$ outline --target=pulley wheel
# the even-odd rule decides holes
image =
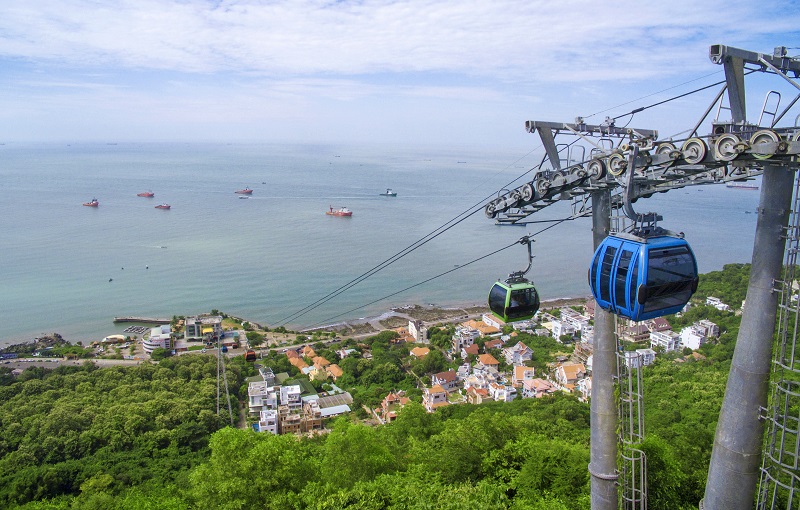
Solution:
[[[603,160],[595,159],[588,163],[587,168],[587,172],[590,179],[596,181],[602,179],[606,174],[606,169]]]
[[[698,164],[706,157],[707,147],[703,140],[699,138],[691,138],[686,140],[682,147],[681,151],[684,159],[688,164]]]
[[[485,214],[487,218],[492,219],[496,217],[497,216],[497,212],[495,206],[495,202],[494,200],[490,202],[485,206]]]
[[[537,177],[535,185],[536,191],[538,195],[545,195],[548,191],[550,189],[551,185],[550,181],[544,177]]]
[[[607,167],[608,171],[612,176],[617,177],[623,174],[627,167],[627,161],[623,155],[616,153],[609,156],[608,161]]]
[[[656,149],[656,154],[666,154],[668,155],[677,149],[674,144],[668,142],[664,142],[659,144]]]
[[[529,202],[533,199],[534,195],[534,190],[530,183],[529,183],[520,187],[518,190],[520,192],[521,198],[524,202]]]
[[[564,170],[559,170],[552,175],[551,180],[551,188],[561,189],[566,185],[567,181],[567,172]]]
[[[759,149],[755,146],[761,143],[776,143],[780,141],[780,136],[772,130],[760,130],[753,134],[750,140],[751,149],[751,153],[755,159],[763,160],[771,158],[773,154],[761,154],[754,152]]]
[[[731,161],[737,158],[740,154],[736,147],[740,142],[739,137],[733,134],[724,134],[715,141],[715,158],[722,161]]]

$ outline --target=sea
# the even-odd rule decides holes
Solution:
[[[483,303],[493,282],[528,266],[526,247],[515,242],[527,234],[534,235],[532,270],[528,274],[544,299],[588,296],[587,271],[592,252],[591,217],[559,222],[572,214],[566,201],[547,208],[528,219],[538,222],[523,226],[498,226],[478,208],[502,189],[521,185],[523,176],[541,160],[541,155],[518,149],[438,146],[297,144],[121,143],[7,143],[0,146],[0,247],[0,347],[56,332],[69,341],[84,343],[122,332],[128,324],[114,324],[114,316],[168,317],[218,311],[267,325],[299,329],[375,316],[395,307],[417,304],[447,307]],[[749,262],[752,252],[759,192],[712,185],[676,190],[636,202],[637,211],[659,211],[666,228],[683,232],[695,251],[701,272],[717,270],[729,262]],[[353,217],[326,216],[329,208],[348,207]],[[234,192],[247,186],[254,191],[246,200]],[[398,193],[396,197],[379,196],[388,188]],[[100,202],[96,208],[81,205],[95,198]],[[143,191],[153,191],[154,198],[137,197]],[[154,208],[168,202],[169,211]]]

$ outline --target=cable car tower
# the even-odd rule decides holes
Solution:
[[[762,175],[762,183],[750,278],[745,307],[717,428],[702,510],[745,510],[757,503],[759,509],[800,508],[800,360],[800,298],[792,299],[796,258],[800,248],[800,202],[796,175],[800,151],[800,114],[785,128],[779,124],[800,99],[800,93],[780,110],[781,93],[768,91],[757,124],[746,121],[745,76],[755,73],[777,77],[799,90],[800,59],[788,56],[785,46],[768,55],[720,45],[711,45],[708,57],[725,70],[725,83],[685,140],[659,140],[657,130],[616,127],[614,118],[597,125],[587,124],[582,117],[571,123],[526,121],[526,131],[540,135],[545,155],[532,179],[518,188],[502,192],[485,206],[485,215],[497,223],[524,224],[527,217],[559,201],[570,201],[574,217],[591,215],[597,273],[593,281],[597,284],[591,407],[591,501],[593,510],[646,509],[646,458],[635,446],[644,435],[641,378],[632,362],[618,361],[615,322],[619,316],[637,320],[675,312],[673,305],[645,310],[650,297],[667,296],[667,291],[692,292],[697,287],[689,269],[657,290],[631,261],[645,255],[628,244],[629,261],[623,264],[618,254],[608,255],[609,265],[603,266],[610,240],[616,238],[616,251],[624,251],[628,238],[620,233],[610,236],[612,211],[623,209],[638,225],[638,247],[658,244],[657,215],[649,218],[634,214],[629,204],[657,193],[692,186],[744,181]],[[682,246],[680,236],[667,236],[670,249]],[[668,268],[689,267],[690,249],[681,262]],[[710,119],[711,134],[701,135],[698,129]],[[776,321],[779,344],[772,359]],[[771,400],[767,399],[771,366],[773,370]],[[602,284],[609,285],[604,309]],[[619,382],[619,407],[615,393],[615,381]],[[604,267],[610,272],[605,280],[600,275]],[[719,119],[723,112],[730,113],[730,120]],[[618,466],[618,445],[624,445]],[[708,118],[716,106],[716,118]]]

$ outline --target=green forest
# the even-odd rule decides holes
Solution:
[[[356,412],[326,424],[329,433],[312,437],[278,436],[229,427],[227,408],[217,417],[216,357],[196,354],[123,368],[96,368],[92,363],[49,370],[31,367],[15,378],[0,367],[0,507],[27,509],[385,509],[589,509],[589,404],[567,395],[470,405],[452,405],[429,415],[418,402],[405,406],[394,423],[375,427],[363,424]],[[720,340],[703,346],[697,359],[662,356],[644,371],[646,438],[642,449],[647,453],[649,509],[694,509],[702,497],[714,433],[740,317],[698,304],[682,317],[667,317],[676,329],[699,318],[709,318],[721,327]],[[412,373],[438,369],[442,362],[437,358],[408,367],[386,343],[386,336],[375,336],[372,361],[360,359],[341,364],[348,374],[343,382],[358,400],[372,406],[389,384],[407,388],[417,401]],[[711,294],[739,307],[750,266],[738,264],[702,276],[695,302],[700,303]],[[255,370],[238,356],[229,363],[227,373],[234,406],[246,405],[246,380]]]

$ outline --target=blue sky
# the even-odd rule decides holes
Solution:
[[[521,147],[530,145],[532,136],[523,130],[525,120],[571,121],[579,115],[594,123],[722,79],[722,69],[708,60],[708,46],[718,43],[771,54],[774,46],[800,47],[800,1],[654,2],[436,0],[317,1],[85,0],[3,0],[0,9],[0,141],[270,141],[431,143]],[[630,125],[672,134],[692,126],[714,96],[711,90],[637,115]]]

